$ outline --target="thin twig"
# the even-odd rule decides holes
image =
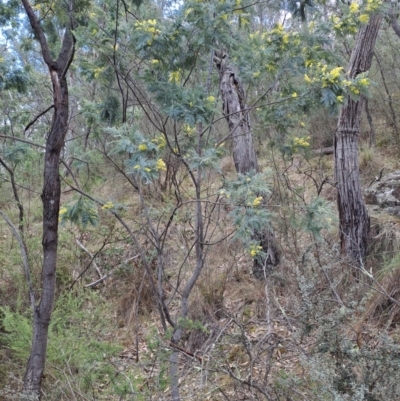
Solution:
[[[26,245],[23,240],[18,230],[8,217],[6,216],[4,212],[0,210],[0,214],[9,226],[19,244],[23,262],[24,269],[28,286],[31,304],[33,314],[35,310],[35,305],[36,305],[34,292],[32,283],[30,275],[29,263],[28,258]]]
[[[37,115],[25,128],[24,131],[25,132],[42,116],[52,109],[53,107],[54,109],[54,104],[53,104],[45,110]]]

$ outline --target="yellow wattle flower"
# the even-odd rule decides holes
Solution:
[[[258,245],[251,245],[249,249],[249,253],[253,258],[257,256],[260,252],[262,250],[262,246]]]
[[[253,202],[253,206],[256,207],[260,205],[262,201],[263,197],[261,196],[256,198],[255,198]]]
[[[167,169],[165,162],[161,159],[158,159],[156,163],[156,169],[159,171],[166,171]]]
[[[304,79],[307,83],[311,83],[312,82],[311,78],[308,78],[310,77],[306,74],[304,75]]]
[[[110,201],[106,203],[102,206],[103,211],[104,210],[108,210],[113,208],[114,206],[114,204]]]
[[[180,70],[172,72],[169,75],[169,82],[176,83],[178,83],[180,79]]]
[[[356,3],[351,3],[349,8],[351,13],[356,13],[358,11],[359,7],[360,6]]]

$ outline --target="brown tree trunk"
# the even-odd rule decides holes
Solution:
[[[43,58],[48,68],[53,87],[54,113],[52,123],[46,142],[43,191],[41,196],[43,205],[43,235],[42,239],[43,253],[42,280],[42,292],[39,304],[35,309],[33,319],[33,335],[31,353],[27,366],[24,381],[24,389],[29,395],[40,399],[41,382],[45,364],[49,323],[54,305],[58,234],[58,224],[60,200],[60,185],[59,170],[60,156],[68,126],[68,90],[66,74],[74,56],[74,38],[72,32],[72,15],[70,15],[70,25],[66,29],[61,49],[57,60],[52,59],[44,32],[28,0],[22,0],[23,6],[41,46]],[[69,13],[72,13],[72,3],[71,1]]]
[[[367,250],[370,221],[368,213],[364,202],[360,183],[358,157],[358,140],[360,127],[361,113],[363,105],[363,99],[356,101],[348,97],[347,102],[341,109],[337,129],[335,135],[335,174],[337,185],[337,196],[340,224],[340,234],[342,253],[359,266],[362,266]],[[374,48],[382,17],[377,15],[371,18],[369,23],[361,28],[357,35],[355,45],[352,52],[348,70],[348,76],[353,79],[360,73],[368,71],[371,65]]]
[[[245,93],[240,80],[234,70],[229,64],[228,59],[228,55],[222,51],[216,51],[214,59],[215,63],[220,74],[220,91],[223,103],[223,112],[228,123],[230,136],[233,144],[233,157],[237,173],[242,174],[246,174],[253,170],[259,172],[257,157],[255,152],[251,130],[249,110],[247,108],[245,102]],[[263,252],[267,255],[263,263],[261,263],[254,258],[253,273],[256,278],[262,279],[269,275],[280,260],[279,253],[274,234],[270,228],[267,226],[263,232],[253,232],[253,239],[257,240],[262,247]]]

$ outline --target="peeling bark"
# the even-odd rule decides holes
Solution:
[[[341,109],[335,139],[334,149],[335,155],[335,174],[337,185],[337,196],[340,224],[340,236],[342,253],[359,266],[363,267],[363,260],[367,253],[368,238],[370,226],[370,219],[364,202],[360,183],[358,157],[358,141],[360,128],[361,114],[363,106],[363,98],[356,101],[348,97],[347,102]],[[355,45],[352,51],[348,71],[348,77],[354,79],[358,74],[368,71],[371,65],[374,48],[382,17],[378,15],[371,17],[369,23],[361,28],[357,35]]]
[[[238,174],[246,174],[253,170],[259,173],[259,168],[252,137],[249,111],[245,103],[245,92],[238,76],[228,62],[228,55],[222,51],[216,51],[214,59],[215,64],[220,74],[220,91],[223,103],[223,113],[228,123],[230,135],[233,145],[233,157],[236,170]],[[255,258],[253,268],[253,273],[256,278],[263,279],[269,275],[280,260],[279,252],[273,231],[267,226],[263,232],[254,232],[253,237],[262,247],[263,252],[267,255],[265,261],[261,265]]]

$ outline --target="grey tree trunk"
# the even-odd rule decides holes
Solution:
[[[74,45],[75,41],[72,32],[73,27],[72,20],[72,0],[69,7],[70,19],[70,25],[66,28],[61,49],[56,61],[52,59],[44,32],[28,0],[21,0],[33,30],[40,43],[43,58],[48,68],[53,87],[54,113],[50,130],[46,142],[43,191],[41,196],[43,205],[43,236],[42,240],[43,252],[42,280],[41,297],[39,304],[34,310],[33,323],[33,334],[31,351],[26,370],[24,381],[24,391],[32,397],[40,399],[41,382],[45,364],[47,345],[48,329],[54,304],[58,235],[58,224],[60,200],[60,185],[59,170],[60,156],[68,126],[69,109],[68,104],[68,90],[66,74],[74,56]]]
[[[233,145],[233,157],[237,173],[242,174],[246,174],[253,170],[259,172],[257,157],[255,152],[251,130],[249,111],[245,103],[245,93],[240,80],[233,68],[229,64],[228,55],[222,51],[216,51],[214,59],[215,64],[220,74],[220,91],[223,103],[223,112],[228,123],[230,135]],[[274,234],[270,228],[267,226],[263,232],[253,232],[253,238],[258,241],[263,251],[267,255],[263,263],[254,258],[253,272],[254,276],[259,279],[265,279],[272,271],[274,266],[279,263],[280,257]]]
[[[359,266],[363,266],[363,260],[367,253],[368,240],[370,225],[370,219],[364,202],[360,183],[358,157],[358,141],[362,108],[363,108],[363,98],[357,101],[348,97],[347,102],[341,109],[337,129],[335,135],[335,143],[334,147],[335,157],[335,174],[337,185],[337,198],[339,214],[341,247],[343,254]],[[348,76],[353,79],[360,73],[368,71],[371,65],[374,48],[382,17],[377,15],[370,18],[370,22],[362,27],[358,33],[351,57],[348,69]]]

